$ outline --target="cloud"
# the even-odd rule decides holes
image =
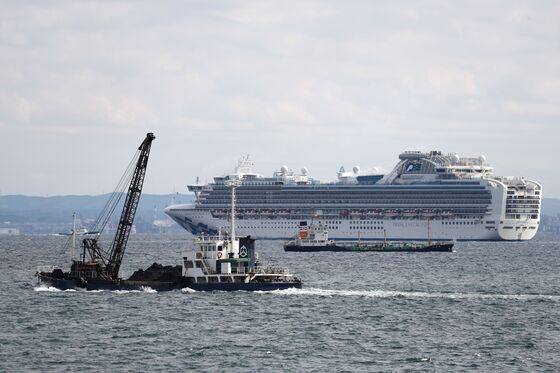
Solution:
[[[312,117],[301,104],[293,101],[273,101],[247,97],[236,96],[229,99],[226,103],[226,107],[234,117],[245,120],[251,120],[272,125],[280,123],[293,123],[297,125],[303,125],[317,123],[317,120]]]
[[[309,22],[314,20],[326,18],[334,14],[334,10],[329,4],[325,3],[318,7],[318,3],[314,1],[304,1],[293,3],[288,6],[282,1],[252,2],[238,2],[237,5],[230,8],[225,11],[213,12],[214,17],[215,16],[250,25],[265,26],[283,25],[287,23],[300,22]]]
[[[153,188],[167,192],[169,185],[179,186],[202,168],[211,176],[229,167],[230,161],[249,151],[265,165],[303,162],[320,178],[330,178],[334,164],[373,164],[391,168],[398,152],[410,146],[487,155],[506,168],[518,168],[537,180],[547,175],[531,175],[532,165],[541,161],[542,153],[556,151],[551,139],[558,138],[560,75],[557,67],[560,57],[556,37],[560,32],[559,4],[514,2],[450,4],[430,1],[423,3],[368,2],[303,1],[288,5],[283,2],[124,1],[112,2],[91,0],[86,2],[13,2],[0,5],[0,125],[5,136],[0,142],[3,157],[19,150],[6,137],[39,145],[46,135],[60,148],[67,148],[94,133],[104,136],[104,151],[94,148],[100,163],[113,164],[118,149],[141,131],[154,130],[162,147],[153,164],[163,170]],[[18,170],[36,167],[30,160],[14,159],[14,167],[2,162],[4,190],[55,194],[78,183],[56,176],[40,188]],[[41,167],[56,169],[63,155],[50,148]],[[511,155],[512,150],[535,146],[530,155]],[[545,187],[560,197],[560,181]],[[190,160],[204,153],[206,166]]]
[[[447,67],[431,67],[419,75],[417,71],[409,72],[403,76],[403,85],[406,90],[420,94],[425,94],[439,97],[456,96],[475,96],[479,91],[478,85],[475,77],[473,73],[459,69]]]

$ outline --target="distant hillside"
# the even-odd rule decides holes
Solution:
[[[559,214],[560,214],[560,199],[547,198],[543,198],[542,205],[542,214],[545,215],[551,215],[555,216]]]
[[[71,221],[72,212],[76,211],[81,219],[87,220],[96,218],[109,198],[109,194],[93,196],[71,196],[37,197],[18,195],[0,196],[0,224],[4,222],[19,223],[67,223]],[[157,208],[157,218],[162,220],[165,216],[163,209],[167,206],[174,203],[185,203],[191,201],[193,197],[189,195],[176,194],[162,195],[142,194],[137,211],[137,219],[147,221],[153,221],[154,208]],[[116,209],[116,215],[120,215],[122,205]]]
[[[94,196],[72,196],[38,197],[19,195],[0,196],[0,222],[10,221],[14,223],[21,222],[69,222],[74,210],[84,219],[95,219],[108,199],[109,194]],[[193,200],[193,195],[177,194],[160,195],[148,194],[142,194],[138,208],[137,217],[146,220],[153,220],[154,208],[157,206],[158,218],[164,218],[163,209],[170,204],[185,203]],[[542,215],[555,215],[560,214],[560,199],[544,198],[542,205]]]
[[[46,197],[35,197],[19,195],[0,196],[0,226],[18,228],[23,234],[46,233],[69,231],[73,212],[77,212],[81,224],[87,227],[98,215],[107,201],[109,194],[94,196],[68,196]],[[183,231],[178,224],[173,223],[164,213],[162,209],[171,204],[186,203],[192,201],[195,196],[180,194],[157,195],[149,194],[143,194],[140,200],[135,221],[138,232],[153,232],[158,229],[153,223],[155,211],[157,220],[165,220],[169,219],[166,231],[171,230]],[[542,205],[542,216],[555,217],[560,214],[560,199],[544,198]],[[115,211],[112,222],[117,223],[122,209],[122,203]],[[543,225],[550,220],[543,217]]]

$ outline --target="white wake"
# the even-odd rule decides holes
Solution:
[[[377,290],[341,290],[313,288],[301,288],[303,289],[290,288],[290,289],[267,291],[260,292],[263,293],[283,295],[289,296],[294,295],[310,296],[333,297],[354,297],[377,298],[430,298],[453,299],[473,299],[502,300],[548,300],[557,302],[560,301],[560,295],[536,294],[508,294],[486,293],[441,292],[405,291]]]
[[[62,290],[55,287],[50,286],[43,284],[34,287],[34,291],[39,292],[74,292],[78,290],[72,289]]]

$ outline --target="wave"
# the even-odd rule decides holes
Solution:
[[[377,290],[345,290],[313,288],[304,288],[300,289],[292,288],[287,289],[266,291],[257,291],[254,293],[267,294],[273,294],[285,296],[303,296],[338,297],[391,298],[408,298],[415,299],[430,298],[466,300],[515,300],[522,301],[543,300],[556,302],[560,302],[560,295],[540,294],[510,294],[488,293],[439,292],[407,291]],[[147,286],[137,290],[111,290],[110,292],[116,294],[141,293],[158,293],[155,289]],[[35,287],[33,291],[42,292],[76,292],[76,289],[71,289],[63,290],[42,284]],[[187,287],[180,290],[183,293],[197,293],[196,290]],[[92,290],[87,293],[96,293],[110,291],[108,290]]]
[[[70,289],[62,290],[55,287],[49,286],[43,284],[36,286],[33,290],[37,292],[75,292],[78,291],[74,289]]]
[[[439,292],[405,291],[375,290],[341,290],[313,288],[303,288],[301,289],[291,288],[282,290],[264,291],[259,293],[269,293],[281,295],[306,295],[328,297],[343,297],[347,296],[352,297],[383,298],[430,298],[453,299],[505,300],[520,300],[524,301],[537,300],[548,300],[556,302],[560,302],[560,295],[538,294],[508,294],[486,293]]]
[[[156,293],[158,292],[154,289],[148,286],[143,286],[139,289],[131,290],[112,290],[109,292],[113,293],[118,294],[139,293]]]
[[[70,292],[83,291],[88,293],[92,293],[109,292],[117,294],[140,293],[157,293],[156,290],[148,286],[144,286],[137,290],[108,290],[102,289],[94,290],[72,289],[63,290],[53,287],[42,284],[34,287],[34,291],[39,292]]]

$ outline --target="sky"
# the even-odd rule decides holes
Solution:
[[[560,2],[550,1],[216,1],[55,1],[0,1],[0,195],[25,194],[38,196],[100,194],[112,191],[147,131],[156,133],[143,191],[162,194],[186,191],[186,184],[231,172],[239,159],[249,153],[258,173],[270,175],[284,164],[297,171],[306,166],[311,176],[324,181],[333,181],[340,166],[377,167],[389,173],[403,150],[436,150],[468,156],[485,155],[497,175],[523,176],[543,184],[544,197],[560,198],[560,177],[553,165],[560,154]]]

